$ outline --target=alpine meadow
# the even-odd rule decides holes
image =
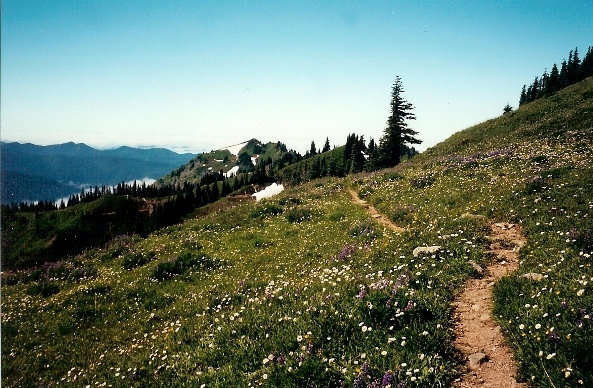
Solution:
[[[507,377],[524,387],[593,387],[593,77],[584,70],[561,87],[548,88],[538,80],[522,93],[520,108],[464,130],[419,154],[412,146],[420,143],[414,125],[413,101],[407,102],[402,79],[395,78],[385,133],[378,141],[350,133],[344,146],[317,148],[314,143],[304,157],[280,142],[262,143],[254,139],[226,149],[203,153],[150,186],[125,185],[71,198],[71,204],[40,203],[2,206],[2,387],[463,387],[490,367],[498,368],[490,347],[479,350],[485,355],[473,365],[469,354],[455,344],[464,327],[456,310],[468,282],[487,277],[495,264],[502,267],[505,275],[491,284],[491,310],[479,304],[470,307],[503,334],[502,346],[508,346],[515,370]],[[283,184],[284,191],[257,201],[251,195],[272,183]],[[522,235],[522,241],[492,236],[496,224]],[[510,270],[510,258],[499,253],[506,250],[516,255],[516,269]]]

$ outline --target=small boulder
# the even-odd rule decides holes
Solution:
[[[441,246],[440,246],[434,245],[436,246],[432,246],[416,247],[413,251],[413,257],[417,257],[421,254],[431,254],[437,252],[441,249]]]
[[[484,362],[488,361],[488,356],[487,358],[486,354],[479,352],[481,353],[475,353],[468,356],[469,364],[470,369],[474,370],[479,369],[480,365]]]
[[[461,218],[465,219],[469,219],[479,221],[483,221],[487,220],[487,217],[483,215],[473,214],[469,213],[466,213],[462,214]]]
[[[472,260],[469,260],[468,262],[472,267],[479,275],[483,275],[484,270],[483,269],[483,268]]]
[[[543,274],[537,273],[529,272],[531,273],[526,273],[523,275],[522,276],[527,279],[536,281],[540,281],[543,280],[544,276]]]

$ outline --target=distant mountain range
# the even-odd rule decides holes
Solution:
[[[50,200],[68,196],[80,192],[82,186],[112,185],[125,181],[147,178],[157,179],[191,160],[196,155],[191,153],[179,154],[164,148],[143,149],[127,147],[105,150],[99,150],[82,143],[68,143],[46,146],[41,146],[28,143],[24,144],[13,142],[9,143],[1,142],[1,202],[5,204],[24,201]]]

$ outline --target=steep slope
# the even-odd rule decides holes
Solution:
[[[520,224],[528,242],[520,249],[518,271],[494,284],[494,315],[518,361],[519,379],[537,387],[592,386],[593,279],[590,219],[593,215],[593,144],[591,123],[593,80],[589,79],[545,100],[526,105],[514,113],[472,127],[394,169],[342,179],[324,179],[289,188],[276,197],[258,203],[242,198],[228,198],[200,210],[199,217],[139,239],[121,237],[102,249],[91,250],[75,258],[32,271],[3,273],[2,308],[2,384],[9,386],[87,385],[140,386],[231,386],[244,387],[357,386],[449,387],[466,372],[465,360],[454,346],[453,301],[470,278],[482,276],[476,268],[491,263],[489,234],[491,221]],[[359,196],[406,231],[395,231],[380,224],[349,195],[353,187]]]
[[[528,243],[519,250],[519,268],[514,274],[503,278],[494,286],[494,315],[518,362],[519,378],[540,387],[587,386],[593,384],[593,358],[589,350],[593,345],[593,328],[590,311],[593,304],[591,257],[593,253],[591,218],[593,213],[593,79],[589,78],[562,91],[554,96],[528,104],[515,112],[462,131],[416,158],[410,163],[395,169],[396,180],[389,175],[376,175],[364,181],[361,191],[365,198],[405,227],[424,230],[422,234],[428,246],[446,240],[460,233],[449,226],[452,219],[480,220],[484,218],[521,225]],[[512,241],[502,242],[503,247],[512,247]]]

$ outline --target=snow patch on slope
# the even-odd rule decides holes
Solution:
[[[268,198],[278,194],[284,190],[284,186],[281,184],[279,184],[274,183],[262,190],[253,194],[252,196],[256,198],[256,201],[259,201],[264,198]]]
[[[230,170],[225,173],[224,174],[225,177],[228,178],[234,175],[236,175],[237,171],[239,170],[239,166],[235,166],[230,169]]]
[[[239,151],[246,145],[247,145],[248,142],[244,142],[236,145],[231,146],[226,148],[230,153],[236,156],[238,156]]]

